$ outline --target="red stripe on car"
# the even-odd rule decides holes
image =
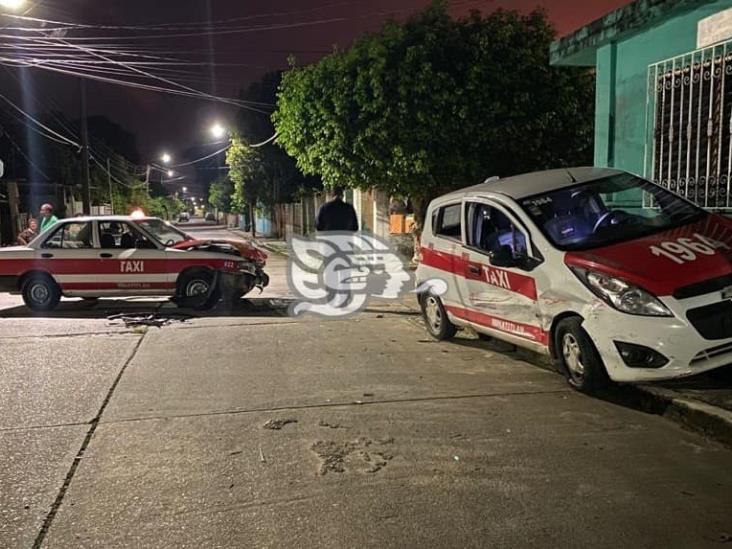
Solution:
[[[520,294],[534,301],[538,299],[535,279],[512,271],[494,267],[486,263],[470,261],[468,253],[458,255],[423,247],[421,261],[424,265],[457,275],[464,278],[485,283],[489,285],[501,288],[511,292]]]
[[[549,334],[540,327],[507,320],[473,310],[446,304],[445,309],[455,316],[473,323],[539,343],[548,347],[549,338]]]

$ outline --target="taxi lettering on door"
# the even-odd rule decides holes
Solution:
[[[136,273],[145,273],[144,265],[144,261],[122,261],[120,264],[120,272],[125,274]]]

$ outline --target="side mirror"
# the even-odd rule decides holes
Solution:
[[[514,257],[513,251],[511,247],[507,245],[502,245],[497,251],[490,253],[490,262],[493,266],[500,267],[515,267],[520,265],[523,259]]]

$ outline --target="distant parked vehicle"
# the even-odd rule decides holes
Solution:
[[[190,220],[190,214],[187,212],[182,212],[179,214],[178,221],[181,222],[189,222]]]
[[[214,222],[216,221],[216,217],[214,214],[209,212],[205,216],[205,221],[210,222]]]

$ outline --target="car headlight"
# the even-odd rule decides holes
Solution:
[[[619,311],[634,315],[645,316],[673,316],[669,309],[654,296],[648,292],[626,281],[595,271],[573,268],[571,269],[578,277],[594,294]]]

